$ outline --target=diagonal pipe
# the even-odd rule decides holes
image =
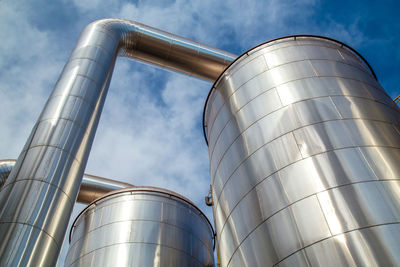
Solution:
[[[89,24],[83,31],[46,104],[10,174],[0,192],[0,266],[55,266],[73,207],[76,200],[84,171],[108,89],[115,61],[118,55],[139,60],[208,80],[214,81],[230,62],[236,59],[235,55],[162,31],[131,21],[115,19],[104,19]]]

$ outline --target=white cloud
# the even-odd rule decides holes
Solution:
[[[17,157],[39,114],[56,78],[59,73],[64,62],[62,61],[63,57],[56,53],[58,44],[51,41],[49,35],[45,32],[38,29],[27,20],[27,13],[11,4],[3,3],[0,10],[0,109],[2,130],[0,132],[0,157]]]

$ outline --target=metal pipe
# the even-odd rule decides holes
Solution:
[[[77,198],[77,202],[81,203],[88,204],[110,192],[116,190],[135,187],[135,186],[130,184],[114,180],[96,176],[88,174],[84,174]]]
[[[115,190],[127,188],[134,187],[134,185],[110,179],[92,175],[88,174],[84,174],[82,180],[77,198],[77,202],[85,204],[88,204],[92,202],[96,199],[110,192]],[[11,159],[7,159],[5,160],[0,160],[0,188],[2,187],[15,164],[17,160]]]
[[[7,179],[8,176],[12,169],[15,164],[15,160],[11,159],[7,159],[3,160],[0,160],[0,188],[1,188]]]
[[[109,85],[115,61],[118,54],[213,81],[236,56],[132,21],[113,19],[105,19],[89,24],[83,31],[61,75],[15,165],[0,192],[0,266],[51,266],[55,265],[67,228],[69,218],[76,199]]]

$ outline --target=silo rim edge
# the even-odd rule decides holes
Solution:
[[[378,79],[372,67],[369,63],[360,53],[350,46],[342,42],[332,38],[324,36],[316,35],[301,34],[299,35],[291,35],[279,37],[262,43],[255,46],[247,50],[240,55],[225,68],[218,77],[213,84],[208,94],[203,108],[202,123],[203,136],[207,146],[208,146],[208,142],[207,137],[205,120],[206,110],[209,99],[216,85],[219,81],[225,72],[235,63],[250,51],[266,44],[276,41],[289,38],[294,38],[294,40],[299,37],[306,37],[317,38],[331,41],[337,43],[355,53],[367,66],[375,80],[378,81]]]
[[[215,249],[215,232],[213,227],[210,221],[207,217],[201,210],[201,209],[190,200],[182,195],[173,191],[164,188],[149,186],[133,186],[135,187],[121,189],[112,191],[96,199],[90,203],[78,214],[74,220],[70,229],[69,236],[69,243],[71,243],[72,238],[73,230],[78,219],[84,213],[94,204],[99,201],[111,196],[116,195],[123,193],[138,191],[150,192],[154,192],[163,194],[175,197],[185,202],[196,209],[199,213],[200,216],[204,217],[209,226],[211,230],[212,237],[213,241],[213,249]]]

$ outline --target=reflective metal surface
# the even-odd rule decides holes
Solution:
[[[122,182],[101,177],[88,174],[84,174],[77,198],[77,202],[88,204],[100,197],[111,191],[126,188],[133,187],[135,186],[128,183]],[[8,159],[6,160],[0,160],[0,188],[5,182],[8,176],[17,161],[12,159]]]
[[[5,159],[7,160],[0,160],[0,188],[1,188],[7,179],[8,176],[12,169],[15,164],[15,160],[9,159]]]
[[[65,266],[188,266],[214,266],[213,257],[213,239],[214,233],[211,225],[203,213],[189,201],[176,193],[161,188],[141,187],[135,187],[107,195],[95,201],[82,211],[75,221],[71,230],[70,245],[66,259]]]
[[[88,174],[84,174],[81,185],[80,186],[78,195],[77,202],[88,204],[92,202],[96,199],[102,196],[115,190],[134,187],[134,185],[114,180],[96,176]]]
[[[205,111],[205,128],[209,148],[211,177],[213,189],[214,214],[217,237],[217,246],[222,266],[400,266],[400,138],[400,111],[376,80],[370,68],[350,49],[337,42],[323,38],[298,36],[285,38],[264,44],[244,54],[227,69],[216,82],[209,96]]]
[[[112,19],[105,19],[90,24],[83,31],[59,79],[18,159],[7,180],[0,190],[0,239],[2,243],[0,247],[0,266],[50,266],[55,265],[71,212],[76,199],[110,81],[114,64],[118,54],[186,73],[206,79],[215,80],[222,71],[236,56],[132,21]]]

